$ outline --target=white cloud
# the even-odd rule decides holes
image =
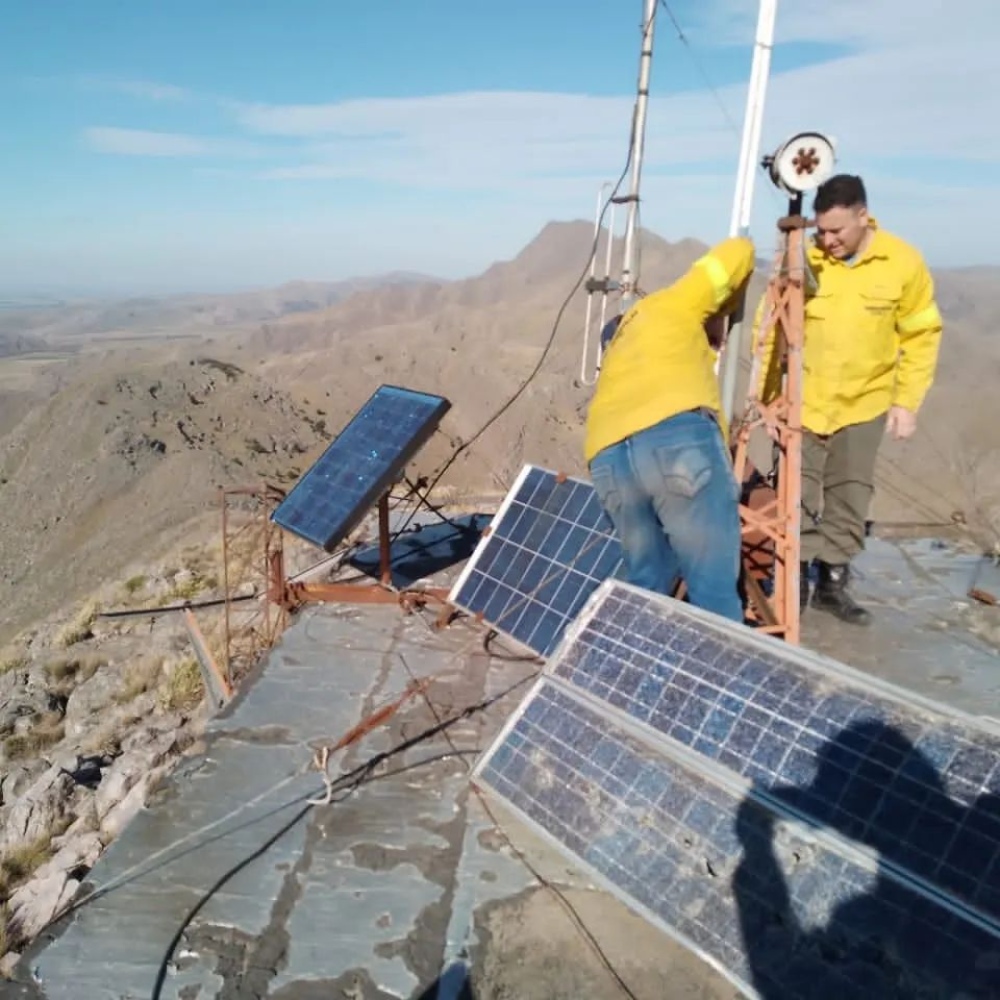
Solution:
[[[779,13],[779,41],[822,41],[853,45],[852,54],[774,76],[769,88],[764,133],[767,147],[803,128],[817,128],[838,137],[842,160],[857,166],[892,157],[916,159],[932,156],[989,164],[1000,160],[1000,132],[993,127],[995,94],[1000,91],[1000,63],[993,57],[993,40],[1000,32],[1000,5],[982,0],[953,0],[936,33],[930,15],[943,9],[943,4],[882,0],[878,5],[858,0],[799,0]],[[471,92],[431,97],[356,100],[316,105],[244,105],[234,108],[241,125],[257,134],[301,141],[296,161],[285,163],[261,175],[275,180],[369,178],[418,187],[455,187],[507,190],[534,178],[613,171],[624,152],[633,98],[592,97],[578,94],[515,92]],[[649,171],[709,162],[735,163],[738,140],[710,92],[657,95],[655,65],[647,135],[646,162]],[[720,1],[711,10],[749,46],[753,21],[745,16],[752,5]],[[717,96],[737,119],[745,102],[745,85],[724,88]],[[673,57],[666,35],[671,26],[663,24],[657,50],[660,59]]]
[[[258,151],[254,145],[243,141],[204,137],[187,134],[113,127],[91,127],[84,130],[84,141],[91,149],[100,153],[142,157],[165,157],[169,158],[251,156],[256,155]]]
[[[74,79],[76,85],[88,90],[116,93],[142,100],[156,102],[179,102],[193,99],[195,95],[188,89],[177,85],[144,80],[128,79],[98,75],[88,75]]]
[[[301,205],[335,205],[332,217],[304,221],[301,235],[281,251],[283,264],[316,259],[337,272],[330,245],[352,246],[373,228],[373,205],[357,199],[353,181],[384,183],[395,189],[370,249],[371,268],[414,267],[450,274],[469,273],[516,249],[549,219],[589,216],[600,181],[616,178],[624,160],[633,100],[627,79],[618,98],[569,93],[473,92],[437,96],[288,105],[214,102],[245,135],[245,141],[114,128],[89,129],[88,143],[103,152],[135,156],[220,157],[267,156],[248,175],[270,182],[302,185]],[[864,175],[879,220],[919,245],[934,264],[996,262],[993,228],[982,223],[1000,193],[1000,132],[994,127],[1000,68],[992,50],[1000,31],[1000,5],[991,1],[869,0],[794,0],[779,9],[778,45],[815,41],[851,47],[848,55],[772,76],[763,130],[765,152],[804,127],[829,132],[839,140],[840,168]],[[658,64],[687,58],[664,19],[658,29],[643,181],[643,225],[672,238],[692,235],[710,240],[722,236],[728,223],[739,138],[708,91],[664,95],[658,82]],[[703,37],[697,48],[737,39],[748,62],[756,5],[742,0],[701,0],[697,31],[684,24],[690,38]],[[753,230],[763,251],[773,243],[773,222],[785,205],[760,174]],[[743,115],[745,85],[722,88],[718,96],[736,121]],[[243,262],[254,237],[233,235],[229,255]],[[237,185],[249,168],[234,162],[225,165]],[[155,83],[147,96],[158,101]]]

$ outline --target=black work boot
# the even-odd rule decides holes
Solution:
[[[818,561],[819,579],[812,601],[813,607],[830,612],[843,621],[851,624],[866,625],[870,622],[871,616],[867,610],[856,603],[847,592],[846,588],[849,578],[849,564],[830,564]]]
[[[799,590],[800,602],[800,613],[804,611],[808,605],[810,587],[809,572],[810,574],[811,561],[800,561],[800,586]]]

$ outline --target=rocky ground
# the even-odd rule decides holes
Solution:
[[[19,637],[0,657],[0,900],[7,900],[0,914],[0,971],[8,974],[19,956],[19,950],[66,906],[102,851],[124,828],[177,756],[194,741],[203,720],[203,682],[180,616],[110,620],[99,617],[100,605],[130,604],[155,607],[191,597],[215,582],[190,569],[167,566],[147,577],[137,575],[104,589],[100,597]]]

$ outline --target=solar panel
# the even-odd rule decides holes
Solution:
[[[553,678],[542,677],[477,765],[475,779],[502,797],[528,822],[635,910],[713,964],[745,992],[763,997],[807,997],[825,1000],[995,995],[1000,958],[1000,932],[881,867],[874,852],[858,849],[834,833],[812,829],[739,778]]]
[[[399,478],[408,463],[432,434],[451,405],[445,398],[391,385],[381,385],[315,463],[299,480],[273,513],[272,520],[286,530],[330,552],[354,528],[374,502]]]
[[[453,587],[448,599],[454,606],[481,617],[491,625],[544,657],[553,651],[566,628],[602,581],[617,572],[622,562],[621,546],[590,482],[526,464],[503,501],[488,531]]]
[[[1000,736],[975,719],[913,696],[829,660],[723,621],[714,615],[622,583],[610,581],[599,590],[573,626],[548,669],[555,676],[735,774],[779,792],[785,804],[807,818],[880,851],[886,862],[1000,922]]]

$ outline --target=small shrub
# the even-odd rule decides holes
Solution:
[[[32,843],[23,845],[5,853],[0,861],[0,868],[9,888],[14,888],[23,883],[52,856],[51,845],[52,833],[44,835]]]
[[[155,687],[156,681],[162,666],[162,659],[148,660],[141,660],[128,668],[122,685],[114,700],[121,705],[128,704],[136,698]]]
[[[162,687],[160,693],[160,701],[163,708],[169,711],[180,711],[192,709],[198,705],[204,696],[204,686],[200,668],[195,658],[186,658],[175,667]]]
[[[189,579],[174,584],[168,596],[173,599],[189,600],[205,589],[205,583],[203,579],[195,573]]]
[[[27,733],[10,735],[4,741],[5,754],[9,760],[23,759],[37,754],[61,741],[65,733],[62,716],[57,712],[49,712],[35,718],[34,725]]]
[[[69,647],[92,637],[92,628],[97,618],[99,607],[95,601],[89,601],[83,606],[75,617],[62,629],[57,638],[57,643],[65,649]]]
[[[124,585],[126,591],[129,595],[133,595],[146,586],[147,580],[146,576],[141,574],[129,578]]]
[[[44,668],[48,679],[53,689],[61,693],[68,693],[72,688],[89,680],[104,663],[103,659],[95,655],[86,655],[73,657],[60,657],[48,662]]]
[[[0,657],[0,676],[11,671],[22,669],[28,666],[30,661],[24,654],[18,653],[9,653]]]
[[[117,756],[121,750],[121,727],[129,725],[124,719],[121,724],[110,722],[99,726],[86,735],[81,748],[86,754]]]

